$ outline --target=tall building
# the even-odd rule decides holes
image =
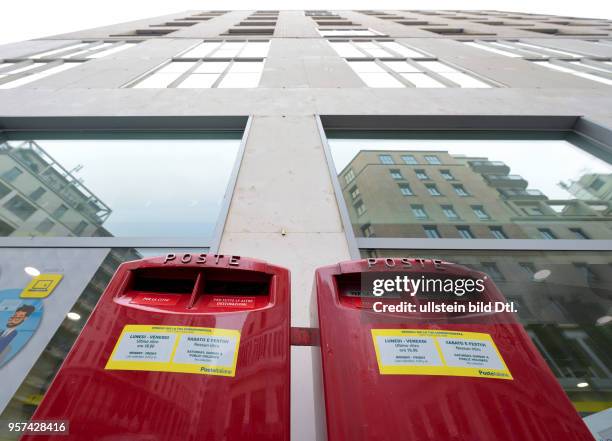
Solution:
[[[612,281],[612,20],[485,10],[193,10],[0,46],[0,237],[0,277],[0,314],[8,314],[21,302],[12,297],[39,271],[64,275],[55,292],[43,301],[45,318],[24,346],[1,354],[0,420],[28,420],[116,267],[123,261],[170,252],[203,252],[258,257],[292,270],[292,327],[309,327],[312,281],[315,268],[349,259],[392,256],[437,257],[488,272],[506,296],[519,304],[518,315],[580,414],[585,417],[611,411]],[[296,345],[292,350],[292,440],[315,439],[311,348]],[[14,440],[17,435],[0,431],[0,440]],[[254,391],[235,390],[241,402]]]
[[[33,140],[24,142],[0,144],[0,226],[3,236],[20,236],[33,234],[39,236],[91,236],[108,235],[101,226],[113,211],[89,190],[79,179],[66,169]]]
[[[550,238],[570,239],[574,238],[609,239],[612,226],[608,217],[611,209],[608,192],[610,175],[584,175],[577,181],[562,187],[577,197],[563,200],[552,199],[539,190],[530,187],[527,179],[512,172],[507,164],[484,157],[469,157],[436,150],[399,151],[379,150],[361,150],[339,174],[344,200],[350,202],[348,209],[356,236],[455,238],[527,239]],[[604,218],[596,207],[604,207]]]

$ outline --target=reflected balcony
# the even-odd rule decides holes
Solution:
[[[472,169],[476,172],[485,174],[508,175],[510,171],[510,167],[501,161],[484,161],[478,160],[476,161],[468,161],[468,163]]]
[[[522,177],[518,175],[484,175],[485,179],[490,186],[497,188],[504,188],[521,189],[525,190],[528,184],[528,182]]]

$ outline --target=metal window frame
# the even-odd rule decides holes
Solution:
[[[403,61],[417,69],[419,73],[424,74],[441,84],[446,88],[463,88],[461,85],[447,78],[441,73],[436,72],[418,63],[427,61],[436,62],[445,65],[465,75],[482,82],[492,88],[504,88],[508,86],[477,74],[454,63],[441,60],[434,56],[412,57],[372,57],[368,55],[367,57],[342,57],[356,75],[359,76],[361,81],[368,87],[357,71],[349,64],[352,62],[373,62],[388,74],[405,87],[410,88],[428,88],[426,87],[419,87],[412,83],[398,72],[384,63],[386,62]],[[473,89],[469,87],[466,89]]]
[[[213,233],[210,237],[30,237],[0,237],[0,248],[168,248],[175,249],[182,248],[193,249],[206,248],[212,253],[218,252],[223,231],[228,217],[231,200],[234,193],[252,122],[252,115],[246,116],[181,117],[14,117],[0,118],[0,142],[6,140],[6,132],[49,133],[59,132],[58,134],[75,131],[85,138],[100,133],[122,133],[147,132],[152,134],[169,132],[184,133],[186,140],[190,132],[219,131],[242,131],[240,143],[223,197]]]
[[[207,89],[218,88],[219,84],[223,81],[234,65],[244,62],[257,62],[262,63],[262,67],[259,80],[261,81],[261,76],[265,67],[266,58],[210,58],[206,57],[202,58],[178,58],[174,57],[149,70],[120,86],[120,88],[133,88],[146,79],[156,74],[159,70],[172,63],[194,63],[192,66],[178,76],[164,87],[159,87],[158,89],[176,88],[195,72],[198,67],[205,63],[220,62],[224,62],[229,63],[222,72],[218,73],[216,79],[210,87],[201,87],[198,89]],[[257,86],[248,88],[255,88],[259,87],[259,82]]]
[[[479,250],[516,251],[612,251],[612,240],[576,239],[557,239],[553,240],[541,239],[469,239],[457,238],[447,239],[376,237],[356,237],[337,174],[325,129],[344,130],[398,131],[420,133],[435,130],[444,138],[443,132],[473,132],[492,131],[504,132],[513,131],[523,133],[548,131],[553,134],[565,135],[562,139],[574,137],[581,138],[595,145],[612,158],[612,130],[584,117],[574,116],[539,115],[535,116],[510,115],[506,116],[494,115],[316,115],[317,125],[335,195],[351,258],[360,259],[362,250],[379,249],[420,250]]]

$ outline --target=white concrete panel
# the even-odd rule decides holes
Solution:
[[[313,385],[312,360],[312,348],[307,346],[293,346],[291,349],[291,396],[290,400],[291,406],[291,441],[312,441],[316,439],[315,432],[315,417]]]
[[[253,120],[228,219],[225,231],[246,233],[253,232],[279,233],[283,229],[289,233],[317,232],[322,233],[342,231],[336,200],[334,195],[322,145],[314,116],[295,117],[289,116],[256,116]]]

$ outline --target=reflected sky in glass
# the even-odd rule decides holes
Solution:
[[[213,140],[207,139],[179,140],[44,140],[36,142],[63,167],[68,170],[102,201],[111,208],[112,212],[102,226],[114,236],[161,237],[210,237],[214,229],[240,144],[240,140]]]

